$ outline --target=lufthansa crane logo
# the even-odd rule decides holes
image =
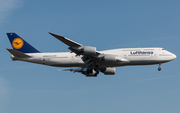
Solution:
[[[20,38],[15,38],[12,42],[12,46],[16,49],[21,49],[24,44],[23,40]]]

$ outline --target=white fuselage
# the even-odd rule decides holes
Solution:
[[[105,54],[111,54],[116,55],[117,58],[122,58],[127,59],[127,61],[117,62],[110,62],[100,61],[99,64],[100,67],[114,67],[130,65],[142,65],[159,64],[167,62],[172,60],[176,58],[176,57],[177,56],[172,53],[163,49],[164,48],[125,48],[121,49],[115,49],[103,51],[99,51]],[[26,54],[31,56],[31,58],[19,58],[12,56],[13,61],[14,60],[18,60],[35,63],[52,66],[61,67],[85,67],[85,63],[82,60],[82,56],[76,56],[76,54],[68,52],[62,52],[58,53],[28,53]]]

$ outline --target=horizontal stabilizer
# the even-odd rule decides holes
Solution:
[[[32,57],[21,52],[17,51],[13,49],[10,49],[6,48],[11,54],[17,57],[24,58],[29,58]]]

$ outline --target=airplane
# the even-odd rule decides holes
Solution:
[[[168,51],[163,48],[155,47],[157,48],[128,48],[114,49],[102,51],[97,51],[96,48],[97,47],[85,46],[60,35],[59,35],[49,32],[49,34],[50,34],[68,46],[68,49],[72,52],[65,52],[47,53],[43,53],[39,51],[19,36],[15,33],[7,33],[7,35],[11,44],[13,48],[14,49],[10,49],[6,48],[12,55],[11,56],[12,60],[15,61],[17,60],[22,61],[34,63],[51,66],[60,67],[72,67],[69,69],[65,69],[62,71],[67,71],[78,72],[87,76],[88,77],[96,77],[99,73],[100,72],[104,73],[104,75],[115,75],[115,67],[123,66],[144,65],[148,65],[159,64],[158,69],[160,72],[161,68],[161,64],[164,63],[174,60],[176,57],[176,55]]]

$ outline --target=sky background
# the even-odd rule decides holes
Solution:
[[[1,45],[0,50],[1,54],[0,67],[0,113],[180,113],[180,76],[179,69],[180,65],[179,61],[180,51],[180,0],[102,0],[48,0],[42,1],[38,0],[0,0],[0,39]],[[12,48],[6,35],[7,32],[15,32],[40,51],[43,52],[62,52],[69,51],[67,46],[47,33],[51,32],[65,36],[79,43],[84,45],[97,47],[98,51],[102,50],[120,48],[151,47],[162,47],[171,52],[177,55],[176,59],[170,62],[163,64],[161,72],[158,72],[158,65],[144,66],[134,66],[120,67],[116,68],[116,75],[108,76],[101,73],[97,77],[89,78],[79,73],[63,72],[58,70],[63,68],[52,67],[17,61],[11,61],[10,54],[5,48]]]

